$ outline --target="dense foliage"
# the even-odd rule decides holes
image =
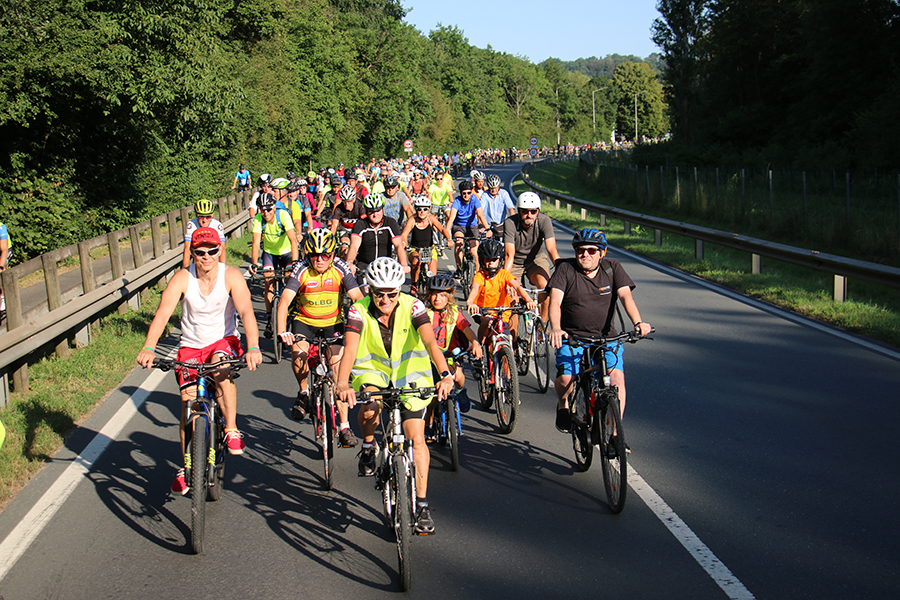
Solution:
[[[634,86],[660,87],[649,69],[637,72],[620,59],[613,75],[591,77],[569,72],[555,59],[538,65],[505,53],[472,47],[459,28],[443,25],[425,35],[404,22],[401,0],[24,0],[8,0],[0,5],[0,159],[5,176],[0,183],[0,220],[8,225],[18,259],[146,219],[204,196],[215,197],[228,191],[238,163],[245,163],[256,176],[262,172],[306,171],[312,166],[402,154],[403,140],[414,139],[416,151],[442,152],[480,147],[525,146],[531,134],[545,144],[609,140],[613,128],[633,136]],[[654,92],[638,95],[639,131],[655,135],[663,132],[661,94]]]
[[[895,0],[659,0],[660,18],[655,22],[653,39],[663,51],[663,76],[675,136],[674,149],[699,162],[792,165],[807,169],[855,167],[896,168],[900,163],[900,150],[897,143],[900,127],[894,113],[900,82],[900,6]]]

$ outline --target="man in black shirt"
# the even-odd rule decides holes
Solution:
[[[379,257],[392,257],[392,253],[395,248],[398,259],[407,275],[410,271],[407,260],[406,250],[401,235],[401,228],[396,220],[384,215],[384,199],[381,193],[372,193],[363,202],[364,215],[356,223],[351,230],[350,245],[347,260],[354,269],[354,274],[358,271],[365,272],[369,264]]]

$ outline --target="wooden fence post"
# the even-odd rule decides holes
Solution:
[[[90,251],[89,245],[85,242],[80,242],[78,245],[83,294],[87,294],[95,289],[95,283],[93,265],[93,260]],[[91,340],[91,321],[75,334],[75,339],[76,347],[82,347],[88,345]]]
[[[113,282],[123,277],[124,273],[119,245],[119,232],[109,232],[107,236],[112,277]],[[118,305],[117,310],[118,314],[125,314],[128,309],[127,303],[124,302]]]
[[[8,332],[24,325],[18,279],[18,276],[8,269],[0,273],[0,280],[2,282],[6,304],[7,318],[7,330]],[[13,372],[13,384],[15,391],[27,391],[29,386],[28,379],[28,364],[24,360]]]
[[[48,299],[48,308],[51,312],[59,308],[62,304],[58,273],[57,259],[58,254],[54,251],[40,255],[44,274],[45,286]],[[68,340],[64,337],[56,346],[55,351],[58,358],[64,359],[69,356]]]
[[[174,249],[178,247],[180,241],[184,239],[183,234],[180,239],[176,233],[177,217],[176,211],[170,211],[167,215],[169,234],[169,248]]]

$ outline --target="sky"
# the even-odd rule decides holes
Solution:
[[[657,0],[536,0],[400,0],[408,12],[405,21],[426,35],[440,23],[446,26],[454,25],[463,30],[471,45],[481,48],[491,46],[494,50],[525,57],[537,64],[550,57],[566,61],[593,56],[601,58],[609,54],[634,55],[644,58],[659,50],[650,38],[652,21],[660,15],[656,10]]]

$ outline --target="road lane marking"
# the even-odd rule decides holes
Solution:
[[[160,370],[154,370],[135,392],[105,425],[84,450],[72,462],[43,495],[19,523],[0,544],[0,580],[1,582],[65,502],[109,445],[136,414],[149,395],[155,391],[167,374]]]
[[[659,495],[656,491],[652,489],[633,467],[628,467],[628,482],[630,486],[695,560],[727,595],[731,600],[751,600],[756,598],[714,554]]]

